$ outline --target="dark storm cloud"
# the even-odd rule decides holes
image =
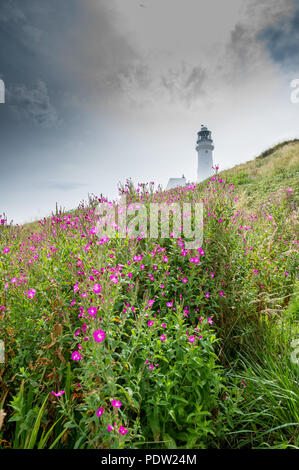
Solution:
[[[23,85],[12,86],[7,89],[7,99],[10,104],[10,107],[13,113],[18,119],[27,121],[29,120],[38,125],[45,127],[52,127],[58,124],[58,115],[56,110],[50,101],[46,84],[42,81],[38,80],[31,89]]]
[[[24,20],[25,18],[24,12],[12,1],[14,0],[7,0],[2,2],[0,10],[0,21],[5,22],[10,22],[17,23],[21,20]]]
[[[258,39],[264,41],[272,59],[280,65],[296,71],[298,70],[299,60],[299,6],[293,15],[288,17],[279,19],[276,24],[262,30],[258,35]]]
[[[234,27],[230,34],[230,38],[226,46],[225,56],[221,59],[221,67],[224,72],[224,74],[229,80],[234,87],[242,78],[251,73],[254,68],[260,65],[261,61],[260,60],[261,49],[258,44],[251,26],[245,23],[237,23]]]
[[[14,120],[22,121],[25,127],[31,123],[51,128],[58,121],[57,111],[49,96],[49,82],[48,71],[49,67],[39,48],[44,32],[40,29],[41,21],[29,14],[28,3],[12,0],[4,0],[0,6],[0,73],[6,86],[5,125],[14,127]]]
[[[69,1],[51,0],[32,0],[28,3],[21,0],[2,0],[0,4],[0,74],[6,85],[8,92],[7,106],[14,105],[14,115],[25,115],[35,123],[49,126],[57,121],[57,116],[61,114],[71,114],[75,103],[80,99],[81,103],[93,103],[95,97],[101,96],[109,100],[109,94],[115,93],[117,89],[107,87],[107,76],[117,76],[120,69],[126,68],[128,63],[135,55],[113,25],[113,15],[107,7],[107,2],[103,0],[73,0]],[[37,90],[33,91],[37,84]]]
[[[204,82],[206,78],[206,73],[204,69],[199,66],[188,67],[183,63],[181,67],[174,70],[170,69],[167,74],[161,76],[161,80],[162,88],[168,91],[170,98],[175,98],[184,102],[189,106],[191,102],[195,100],[204,93]]]
[[[104,82],[107,90],[111,93],[117,93],[139,107],[145,106],[148,99],[154,99],[157,97],[162,100],[164,99],[168,102],[180,102],[188,106],[195,101],[205,93],[204,86],[206,78],[206,74],[205,69],[199,66],[194,66],[183,62],[175,67],[168,68],[162,72],[154,67],[150,67],[145,61],[140,60],[138,61],[133,61],[126,66],[119,69],[118,73],[107,75]]]
[[[298,0],[276,0],[272,2],[268,0],[252,0],[246,5],[243,13],[230,31],[229,38],[225,47],[225,52],[219,63],[219,72],[232,87],[242,83],[247,80],[251,81],[264,70],[275,62],[281,62],[282,69],[286,69],[288,61],[295,63],[296,57],[299,48],[298,33],[298,10],[295,5]],[[298,63],[298,56],[297,55],[296,67]],[[297,43],[296,47],[293,46]]]
[[[143,90],[147,90],[151,86],[153,79],[151,72],[149,68],[146,64],[141,61],[131,61],[127,65],[119,67],[118,73],[110,72],[112,73],[107,74],[104,80],[104,84],[106,88],[111,93],[118,92],[126,94],[130,89]]]

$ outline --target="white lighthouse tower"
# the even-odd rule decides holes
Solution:
[[[198,153],[198,158],[197,181],[198,183],[213,175],[213,157],[212,153],[214,149],[213,141],[211,137],[211,133],[208,128],[202,125],[200,130],[197,135],[198,135],[196,150]]]

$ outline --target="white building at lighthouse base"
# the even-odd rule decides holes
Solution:
[[[170,178],[167,185],[166,190],[167,190],[181,186],[185,186],[187,184],[186,179],[183,174],[182,178]]]

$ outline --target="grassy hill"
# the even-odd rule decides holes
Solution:
[[[5,343],[5,364],[0,365],[0,448],[278,448],[299,447],[298,426],[298,292],[296,288],[297,256],[296,248],[299,151],[299,142],[295,140],[275,146],[252,161],[219,173],[203,183],[163,192],[150,183],[135,187],[129,182],[119,188],[130,207],[150,209],[150,203],[164,203],[161,224],[166,216],[165,210],[177,203],[176,210],[191,201],[203,203],[203,243],[199,248],[189,249],[184,234],[153,238],[145,235],[150,226],[149,213],[132,224],[130,234],[120,233],[121,208],[109,202],[106,208],[117,220],[109,219],[110,233],[100,233],[96,208],[99,202],[108,203],[103,197],[94,196],[69,214],[56,210],[52,217],[20,227],[8,225],[2,217],[0,229],[0,337]],[[184,208],[186,222],[195,227],[194,213]]]
[[[253,206],[260,203],[263,198],[267,195],[278,190],[283,186],[290,186],[298,198],[299,174],[299,140],[295,140],[286,142],[279,144],[264,152],[253,160],[243,164],[235,166],[233,169],[222,171],[221,175],[230,179],[237,187],[239,192],[242,196],[241,203],[243,203],[248,207]]]

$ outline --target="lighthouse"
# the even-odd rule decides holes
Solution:
[[[201,125],[201,129],[198,133],[197,143],[196,150],[198,154],[197,182],[198,183],[210,177],[213,173],[213,155],[212,153],[214,149],[213,141],[211,135],[211,131],[207,130],[209,129],[203,125]]]

